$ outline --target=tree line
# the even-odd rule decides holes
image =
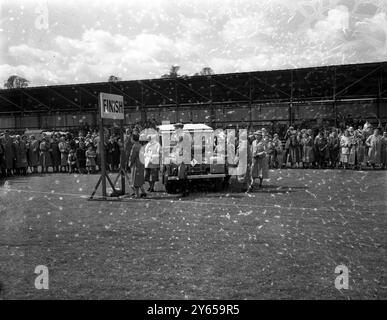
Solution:
[[[24,88],[29,87],[30,81],[20,76],[16,75],[11,75],[4,83],[4,88],[7,89]],[[161,78],[168,78],[170,79],[183,77],[187,77],[189,75],[179,75],[180,66],[174,65],[170,67],[170,68],[168,73],[162,75]],[[194,74],[193,76],[206,76],[213,75],[214,71],[209,67],[205,67],[199,72]],[[119,77],[114,75],[110,75],[107,82],[117,82],[123,79]]]

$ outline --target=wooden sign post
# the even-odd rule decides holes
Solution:
[[[123,166],[124,162],[124,155],[121,155],[121,166],[119,174],[113,183],[107,173],[106,166],[107,166],[106,159],[105,146],[104,119],[119,120],[121,132],[120,136],[123,137],[124,109],[123,96],[100,92],[98,101],[99,109],[99,133],[100,155],[101,175],[89,199],[91,201],[94,197],[100,184],[102,183],[102,199],[113,196],[117,197],[125,194],[125,178],[126,174],[125,169]],[[107,196],[106,182],[108,181],[113,191],[111,195]],[[115,185],[119,177],[121,177],[121,190],[116,190]],[[123,139],[122,141],[124,147],[122,153],[125,154],[125,145]]]

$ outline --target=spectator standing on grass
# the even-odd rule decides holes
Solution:
[[[155,192],[154,187],[156,182],[159,181],[160,157],[160,145],[157,140],[159,135],[155,134],[149,135],[150,141],[146,144],[144,152],[145,176],[145,181],[149,182],[149,187],[148,192]]]
[[[76,150],[76,154],[77,168],[79,173],[82,174],[86,173],[86,154],[85,143],[82,141],[80,141]]]
[[[50,148],[50,144],[47,137],[45,135],[40,143],[39,149],[40,151],[40,156],[41,172],[44,173],[48,173],[49,168],[51,165]]]
[[[126,129],[126,133],[124,137],[124,142],[125,150],[124,148],[125,155],[124,160],[125,158],[125,162],[123,166],[124,169],[130,171],[130,168],[128,164],[128,161],[130,154],[132,146],[131,131],[130,129]]]
[[[269,134],[266,138],[265,142],[267,150],[267,157],[269,168],[274,168],[275,162],[275,146],[272,139],[270,135]]]
[[[301,142],[301,144],[303,149],[302,153],[303,157],[302,160],[304,169],[305,168],[310,168],[313,166],[314,160],[314,143],[312,137],[311,138],[305,130],[302,137]]]
[[[368,158],[370,163],[374,169],[376,165],[380,165],[381,163],[382,140],[382,136],[380,135],[379,130],[380,129],[376,128],[371,136],[370,135],[366,141],[366,144],[369,148]]]
[[[12,176],[13,174],[14,163],[15,157],[15,150],[13,142],[13,140],[10,136],[8,130],[6,130],[4,134],[3,143],[5,159],[4,158],[6,174],[8,176]]]
[[[362,170],[363,166],[366,166],[365,147],[365,141],[364,136],[361,130],[357,129],[359,130],[354,131],[355,147],[356,164],[355,164],[357,169]]]
[[[0,135],[0,178],[4,178],[6,176],[5,167],[5,160],[4,162],[5,156],[5,151],[4,147],[2,143],[2,138]]]
[[[335,130],[334,128],[328,138],[328,144],[330,161],[330,168],[334,168],[338,165],[339,161],[340,149],[340,140],[338,136],[336,128]]]
[[[27,173],[28,164],[27,159],[27,147],[25,139],[21,139],[20,135],[17,135],[14,143],[15,149],[15,157],[16,161],[15,166],[18,174],[21,174],[26,175]]]
[[[76,153],[74,149],[70,149],[68,156],[68,160],[69,174],[75,173],[76,168],[77,166],[77,162]]]
[[[340,143],[341,152],[340,155],[340,161],[345,169],[347,168],[348,164],[349,157],[350,151],[350,143],[349,134],[348,130],[345,130],[344,135],[341,136]]]
[[[105,149],[106,165],[108,170],[111,171],[113,170],[113,165],[112,167],[113,161],[113,137],[110,137],[105,143]]]
[[[1,178],[5,177],[5,163],[4,158],[5,160],[5,152],[3,144],[3,136],[4,135],[0,134],[0,178]]]
[[[116,137],[112,136],[109,140],[110,163],[111,169],[115,173],[118,169],[120,162],[120,147],[119,145]]]
[[[93,145],[95,146],[95,151],[94,149],[96,156],[95,158],[96,166],[98,166],[98,170],[100,170],[101,164],[100,147],[100,138],[98,133],[95,133],[95,135],[92,141],[93,141]]]
[[[349,127],[348,130],[349,134],[350,148],[349,146],[350,150],[348,161],[348,164],[354,169],[355,169],[357,162],[357,153],[356,155],[357,147],[357,141],[355,138],[354,129],[353,127]]]
[[[68,171],[68,161],[69,145],[64,136],[62,136],[58,145],[60,153],[60,170],[61,172],[65,171],[64,172]]]
[[[31,172],[36,173],[38,173],[39,159],[39,141],[32,135],[29,142],[28,147],[28,162]]]
[[[294,168],[299,161],[298,156],[298,143],[296,133],[294,130],[292,130],[289,135],[287,142],[288,150],[287,163],[290,162],[291,167]]]
[[[90,143],[86,152],[86,165],[87,171],[90,175],[90,173],[94,173],[96,168],[96,160],[95,162],[96,157],[96,153],[92,144]]]
[[[301,143],[302,137],[302,133],[306,131],[304,130],[297,129],[296,133],[297,147],[296,151],[297,153],[297,158],[298,162],[297,163],[297,167],[302,168],[303,164],[302,160],[303,158],[303,147]]]
[[[61,163],[61,153],[59,147],[59,143],[58,138],[56,134],[54,134],[51,141],[51,155],[53,171],[53,172],[58,174]]]
[[[146,193],[143,187],[144,183],[144,165],[140,159],[141,145],[139,142],[139,134],[132,134],[132,140],[133,144],[131,152],[129,159],[129,165],[131,169],[131,176],[132,186],[135,192],[135,197],[138,198],[142,197],[146,197]],[[139,193],[141,189],[141,194]]]
[[[273,142],[275,153],[274,166],[277,168],[281,168],[283,164],[283,149],[282,142],[279,138],[279,136],[276,132],[273,137]]]
[[[382,168],[386,169],[387,167],[387,131],[385,131],[383,132],[382,141]]]
[[[320,130],[314,140],[314,147],[316,159],[317,164],[319,168],[322,168],[324,159],[324,149],[325,145],[323,139],[323,132]]]
[[[268,178],[268,167],[266,153],[266,147],[262,140],[262,131],[256,131],[255,134],[255,139],[252,144],[251,149],[252,147],[252,161],[251,174],[252,182],[250,186],[248,191],[252,191],[256,180],[259,179],[259,186],[261,189],[263,180]]]

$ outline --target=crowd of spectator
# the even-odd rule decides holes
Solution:
[[[278,134],[271,135],[264,133],[264,138],[269,165],[272,168],[286,167],[297,168],[348,168],[361,170],[367,168],[386,168],[387,164],[387,134],[385,129],[381,125],[373,127],[370,123],[367,122],[363,125],[359,125],[356,129],[352,126],[348,125],[342,128],[319,129],[316,135],[312,129],[290,127],[281,141]]]
[[[268,163],[270,168],[281,168],[285,167],[298,168],[341,168],[346,169],[387,168],[387,135],[381,124],[373,127],[368,122],[355,128],[349,125],[339,128],[321,129],[317,131],[311,129],[290,127],[282,137],[277,133],[269,134],[266,130],[262,129]],[[43,133],[41,137],[22,135],[12,135],[7,130],[0,135],[0,176],[24,175],[28,173],[72,173],[77,172],[82,174],[93,173],[100,170],[100,148],[98,131],[94,128],[82,128],[82,130],[63,133],[55,132]],[[121,164],[128,169],[128,161],[132,144],[131,135],[140,133],[145,128],[156,128],[157,123],[154,121],[144,123],[137,123],[126,129],[125,135],[121,133],[119,128],[115,128],[105,133],[105,145],[107,170],[114,172],[121,168]],[[253,133],[249,139],[254,140]]]
[[[100,151],[99,134],[97,130],[92,128],[86,128],[90,131],[80,130],[74,130],[66,132],[43,132],[38,137],[34,135],[13,135],[7,130],[0,134],[0,177],[7,177],[17,175],[25,175],[28,173],[74,173],[87,174],[94,173],[100,170]],[[126,165],[131,147],[131,140],[130,136],[135,133],[140,133],[149,123],[143,124],[137,123],[126,130],[126,134],[122,135],[119,128],[113,128],[105,132],[105,149],[107,170],[111,172],[117,172],[121,166],[121,156]],[[126,149],[123,148],[126,142]]]

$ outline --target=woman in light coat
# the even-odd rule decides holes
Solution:
[[[249,188],[249,192],[252,190],[257,179],[259,179],[259,187],[262,187],[262,183],[263,179],[268,179],[268,167],[266,150],[266,146],[262,140],[262,132],[258,130],[255,134],[256,140],[252,144],[252,154],[253,160],[251,170],[251,174],[252,182]]]
[[[145,181],[149,182],[149,186],[148,192],[155,192],[154,187],[156,182],[159,181],[160,157],[160,145],[157,140],[159,135],[153,134],[149,136],[151,140],[146,144],[144,153],[145,171]]]
[[[350,150],[350,138],[348,130],[346,130],[344,134],[340,139],[340,143],[341,151],[340,156],[340,160],[345,170],[347,166],[349,158]]]
[[[366,143],[366,144],[369,148],[368,155],[370,164],[374,169],[375,165],[380,165],[381,163],[382,140],[382,136],[379,133],[379,129],[375,129],[373,134],[367,138]]]
[[[50,147],[50,143],[49,143],[47,138],[45,137],[44,136],[39,146],[40,152],[40,153],[41,173],[48,173],[48,169],[51,165]]]
[[[65,139],[64,137],[61,137],[58,145],[60,153],[60,170],[61,172],[65,171],[64,172],[68,171],[68,156],[70,149],[69,145]]]

